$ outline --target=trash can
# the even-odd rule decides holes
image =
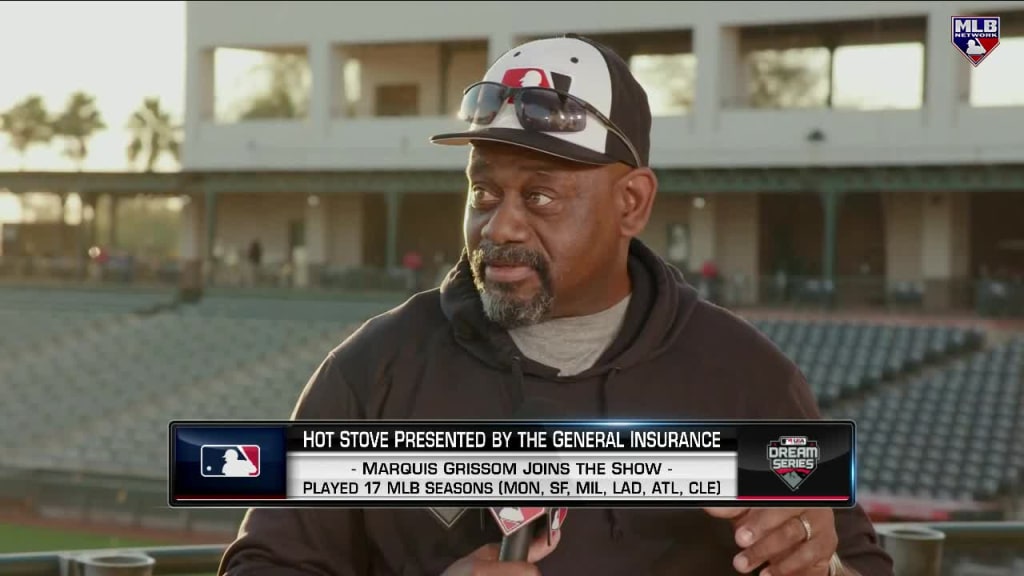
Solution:
[[[91,555],[85,555],[75,558],[80,568],[78,572],[82,576],[152,576],[155,560],[147,554],[136,552],[104,552]]]
[[[879,536],[883,547],[893,559],[895,576],[940,576],[941,570],[943,547],[945,536],[943,532],[929,528],[915,526],[913,527],[895,527],[883,529],[879,529]]]

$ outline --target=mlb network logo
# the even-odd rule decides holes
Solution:
[[[256,445],[201,445],[201,473],[203,477],[258,477],[260,473],[260,447]]]
[[[976,68],[1000,43],[1001,22],[999,17],[976,17],[954,16],[951,21],[951,40],[956,49]]]

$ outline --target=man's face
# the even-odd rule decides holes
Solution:
[[[575,163],[514,146],[479,142],[473,146],[467,171],[469,189],[465,217],[465,238],[475,282],[488,317],[505,328],[529,325],[553,316],[566,316],[589,312],[588,307],[601,298],[601,290],[614,263],[622,239],[612,190],[617,179],[627,171],[624,166],[599,167]]]

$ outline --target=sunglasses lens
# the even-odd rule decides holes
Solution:
[[[496,84],[478,84],[468,89],[463,98],[459,114],[459,119],[475,124],[485,125],[492,122],[501,108],[507,93],[506,87]]]
[[[521,93],[518,105],[519,120],[525,129],[546,132],[578,132],[585,129],[587,114],[583,105],[571,98],[550,90],[536,89],[534,90],[525,90]]]

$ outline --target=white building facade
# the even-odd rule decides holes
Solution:
[[[458,171],[465,165],[466,149],[430,145],[429,135],[461,128],[454,114],[463,87],[476,80],[501,53],[525,39],[574,31],[626,47],[626,58],[645,53],[686,55],[694,72],[685,88],[686,109],[654,117],[650,161],[662,171],[837,169],[1024,165],[1024,106],[974,106],[970,101],[973,68],[950,42],[952,15],[1005,15],[1003,35],[1024,37],[1024,1],[982,2],[889,2],[606,2],[583,4],[572,2],[189,2],[187,20],[187,83],[184,167],[188,171],[344,173]],[[203,217],[217,217],[219,239],[235,246],[271,229],[275,237],[263,240],[272,259],[288,259],[299,227],[312,262],[327,266],[393,265],[404,250],[451,252],[458,249],[462,190],[448,188],[408,195],[396,188],[381,206],[376,189],[365,194],[264,194],[258,199],[241,191],[219,197],[216,211],[191,202],[187,228],[200,236]],[[842,216],[825,201],[825,222],[815,215],[817,231],[807,251],[808,267],[833,277],[867,269],[892,281],[968,278],[984,263],[971,261],[967,191],[952,187],[925,195],[873,190],[877,197],[861,216]],[[751,101],[749,54],[761,50],[901,43],[920,44],[920,86],[917,105],[869,108],[836,105],[831,79],[824,105],[761,106]],[[763,246],[773,229],[787,226],[782,216],[766,223],[767,213],[786,212],[755,185],[734,191],[698,190],[660,196],[646,240],[664,253],[669,240],[665,230],[677,222],[687,226],[691,269],[710,258],[727,274],[748,282],[740,300],[756,300],[757,278],[772,273],[782,260],[776,249]],[[218,118],[217,53],[226,47],[303,54],[311,80],[307,105],[301,117],[229,121]],[[883,236],[870,249],[844,256],[844,228],[855,236]],[[186,246],[193,257],[211,249],[193,238]],[[858,72],[861,85],[872,81],[873,73],[862,64]],[[373,245],[387,236],[387,255],[375,256]],[[878,78],[892,73],[892,63],[877,61]],[[437,235],[430,231],[449,224],[457,230]],[[891,85],[881,80],[872,89],[885,93]],[[820,208],[824,196],[804,199]],[[387,231],[371,231],[379,219]],[[1024,82],[1007,85],[1024,92]]]
[[[1024,10],[1024,2],[886,2],[692,2],[600,2],[583,8],[574,2],[477,2],[472,7],[457,2],[193,2],[188,5],[187,146],[184,161],[186,169],[328,169],[333,170],[462,168],[464,153],[427,144],[428,135],[460,127],[452,117],[425,114],[413,120],[346,118],[337,107],[343,87],[343,46],[383,44],[374,75],[433,80],[434,57],[428,52],[402,52],[400,44],[457,41],[486,41],[488,63],[523,38],[575,31],[590,34],[676,30],[691,37],[698,68],[692,114],[655,119],[651,162],[665,168],[806,165],[878,165],[908,163],[1014,162],[1024,156],[1024,134],[1007,126],[1024,126],[1024,108],[977,109],[964,102],[971,67],[951,43],[951,16]],[[735,105],[742,87],[741,27],[804,24],[919,17],[926,25],[924,105],[919,110],[883,111],[810,110],[754,110]],[[307,52],[313,79],[308,120],[217,125],[211,122],[213,103],[213,50],[221,46],[268,49],[301,48]],[[813,148],[806,135],[819,129],[827,139]],[[430,83],[419,90],[426,101],[438,87]],[[464,80],[482,77],[483,70],[467,70]]]

